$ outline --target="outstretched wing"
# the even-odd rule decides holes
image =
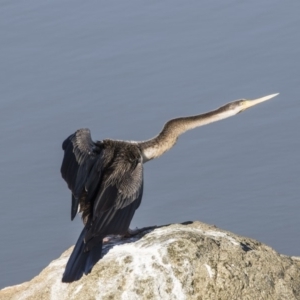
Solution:
[[[87,202],[91,201],[93,196],[100,184],[103,162],[102,158],[103,152],[101,141],[96,143],[92,141],[90,131],[89,129],[80,129],[71,135],[63,142],[62,147],[64,151],[64,156],[61,168],[61,173],[68,186],[72,192],[72,196],[71,219],[73,220],[78,210],[79,201],[81,197],[85,197],[84,201]]]
[[[85,237],[85,241],[92,239],[97,236],[111,234],[120,234],[125,232],[128,228],[135,211],[139,206],[142,198],[143,190],[143,172],[142,157],[139,149],[137,145],[125,142],[104,140],[106,141],[93,143],[89,129],[80,129],[66,139],[63,143],[64,157],[61,169],[61,173],[72,192],[72,200],[71,219],[73,220],[78,210],[79,202],[84,216],[92,216],[89,223],[89,230]],[[86,210],[81,207],[86,205]],[[85,221],[89,218],[84,217]]]

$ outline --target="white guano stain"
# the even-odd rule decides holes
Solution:
[[[205,235],[215,237],[221,237],[225,238],[231,242],[232,244],[236,245],[240,245],[240,243],[238,242],[233,238],[226,233],[218,231],[213,231],[209,230],[209,231],[204,232]]]
[[[171,264],[166,261],[163,261],[163,257],[167,257],[167,245],[171,243],[176,239],[171,239],[158,245],[154,245],[150,242],[148,246],[146,241],[138,241],[134,243],[117,246],[110,250],[108,254],[106,255],[108,259],[113,259],[121,264],[124,264],[123,259],[128,256],[131,258],[131,262],[127,263],[126,268],[131,271],[127,272],[125,287],[121,299],[124,300],[136,300],[140,299],[140,295],[137,294],[135,290],[135,282],[137,277],[141,281],[149,281],[153,283],[154,288],[155,299],[172,299],[185,300],[186,298],[182,285],[174,273]],[[172,292],[169,294],[166,292],[171,282]]]
[[[76,294],[82,289],[83,285],[79,285],[74,291],[73,294],[75,295]]]
[[[215,272],[208,264],[204,264],[205,268],[206,267],[208,274],[210,278],[213,278],[215,274]]]

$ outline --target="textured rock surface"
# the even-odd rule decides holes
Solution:
[[[129,299],[222,299],[300,299],[300,258],[280,255],[271,248],[254,240],[239,236],[199,222],[195,222],[187,225],[176,224],[159,228],[130,240],[117,239],[106,245],[105,254],[88,276],[84,276],[81,280],[70,284],[61,284],[61,278],[65,265],[70,254],[71,248],[62,254],[60,258],[56,259],[36,277],[29,282],[3,289],[0,293],[0,299]]]

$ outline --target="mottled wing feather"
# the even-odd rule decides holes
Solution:
[[[129,168],[129,170],[121,175],[116,172],[112,172],[114,177],[104,180],[94,203],[93,215],[93,219],[90,230],[85,236],[85,240],[87,243],[87,250],[92,242],[93,238],[99,235],[118,234],[126,233],[135,211],[139,206],[141,202],[143,191],[143,167],[141,162],[135,163],[135,169]],[[105,185],[105,182],[110,182],[110,185]]]
[[[98,236],[103,236],[113,234],[124,234],[126,233],[134,214],[136,210],[139,206],[142,198],[143,190],[143,183],[140,188],[140,191],[137,198],[132,201],[126,206],[120,209],[117,209],[114,207],[106,211],[99,213],[97,217],[92,221],[91,227],[85,236],[86,247],[87,251],[90,247],[91,243],[93,243],[93,239]]]
[[[121,209],[125,207],[138,199],[140,194],[142,193],[143,179],[143,166],[141,162],[136,163],[135,169],[131,168],[131,163],[128,162],[129,166],[127,171],[123,172],[114,172],[114,170],[109,173],[112,174],[104,179],[94,204],[94,209],[93,213],[94,217],[96,217],[103,212],[113,207],[116,209]]]
[[[117,186],[118,192],[119,190],[118,200],[115,204],[115,208],[117,209],[121,209],[132,203],[132,202],[137,200],[142,192],[143,182],[143,166],[141,162],[138,162],[136,166],[132,172],[127,172],[124,177],[122,181],[118,182]],[[137,209],[140,203],[139,201]]]

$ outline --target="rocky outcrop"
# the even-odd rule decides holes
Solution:
[[[68,258],[71,252],[72,248],[63,253],[60,258],[56,259],[37,276],[30,281],[19,285],[6,288],[0,291],[0,299],[108,299],[211,299],[273,299],[284,300],[300,299],[300,258],[282,256],[271,248],[254,240],[236,235],[232,233],[198,222],[184,224],[177,224],[161,227],[128,240],[117,238],[105,245],[104,256],[96,265],[90,274],[79,281],[69,284],[62,283],[61,278]]]

